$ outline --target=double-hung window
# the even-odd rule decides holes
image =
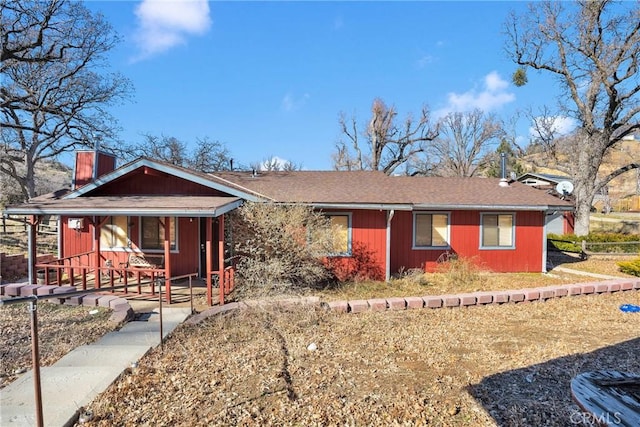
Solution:
[[[352,238],[351,214],[347,213],[328,213],[324,215],[329,218],[333,234],[333,249],[329,255],[334,256],[347,256],[351,255],[352,243],[351,236]]]
[[[128,216],[111,216],[107,221],[100,229],[100,248],[109,250],[118,249],[122,249],[128,247]]]
[[[502,248],[509,249],[515,247],[515,241],[514,237],[515,231],[515,215],[512,213],[503,214],[493,213],[481,213],[481,248]]]
[[[177,250],[177,242],[176,238],[177,234],[177,223],[176,218],[172,217],[170,219],[169,224],[165,224],[165,217],[141,217],[141,250],[163,250],[165,238],[168,234],[170,241],[170,250]]]
[[[449,247],[449,213],[444,213],[414,212],[413,223],[413,247],[418,249],[429,248],[445,248]]]

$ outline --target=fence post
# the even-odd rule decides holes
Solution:
[[[36,413],[36,423],[38,427],[44,427],[43,418],[42,397],[41,388],[40,367],[39,344],[37,318],[37,296],[34,296],[29,305],[31,327],[32,347],[32,362],[33,370]]]

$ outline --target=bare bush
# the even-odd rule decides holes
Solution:
[[[257,294],[275,291],[281,292],[302,287],[315,287],[332,277],[323,262],[323,258],[332,251],[334,244],[334,235],[328,218],[308,207],[301,205],[281,205],[270,203],[247,203],[238,209],[233,220],[237,230],[234,230],[234,250],[239,259],[238,266],[238,288],[241,293]]]
[[[443,274],[444,282],[451,285],[461,284],[476,285],[480,286],[484,284],[487,279],[482,273],[482,268],[478,264],[478,260],[472,257],[472,258],[459,257],[455,255],[448,255],[442,259],[436,271]]]

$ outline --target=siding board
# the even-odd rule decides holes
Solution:
[[[412,268],[422,268],[432,272],[437,266],[438,258],[447,252],[462,257],[473,260],[482,267],[491,271],[502,272],[542,271],[543,228],[544,212],[519,211],[515,213],[515,249],[480,249],[480,211],[474,210],[468,211],[451,211],[450,238],[450,247],[449,251],[424,249],[418,250],[412,248],[413,225],[411,212],[397,212],[393,220],[391,243],[392,247],[391,268],[392,273]]]

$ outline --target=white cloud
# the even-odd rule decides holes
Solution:
[[[418,68],[423,68],[430,64],[434,62],[434,57],[428,54],[425,54],[417,60],[417,64]]]
[[[185,43],[188,35],[202,35],[210,28],[211,24],[209,5],[207,0],[143,0],[135,10],[138,23],[138,27],[135,33],[135,40],[140,51],[138,59],[143,59],[165,51],[175,46]]]
[[[547,128],[557,136],[563,136],[568,134],[572,132],[577,126],[576,120],[570,117],[562,116],[556,116],[546,117],[540,116],[533,119],[535,121],[539,121],[541,127]],[[529,132],[530,136],[535,137],[539,136],[534,127],[533,126],[529,128]],[[545,122],[549,124],[545,127]]]
[[[277,156],[273,156],[268,159],[264,161],[260,164],[260,171],[273,170],[282,170],[286,165],[290,163],[288,160],[281,158]]]
[[[494,111],[515,100],[515,94],[509,91],[509,82],[501,78],[497,72],[493,71],[485,76],[482,84],[481,91],[474,88],[462,93],[458,93],[450,92],[447,96],[447,105],[443,108],[435,112],[435,117],[442,117],[451,112],[464,112],[479,109],[486,112]]]
[[[297,97],[289,91],[283,98],[281,102],[281,107],[284,111],[289,112],[297,111],[305,105],[310,96],[308,93],[306,93],[299,97]]]

